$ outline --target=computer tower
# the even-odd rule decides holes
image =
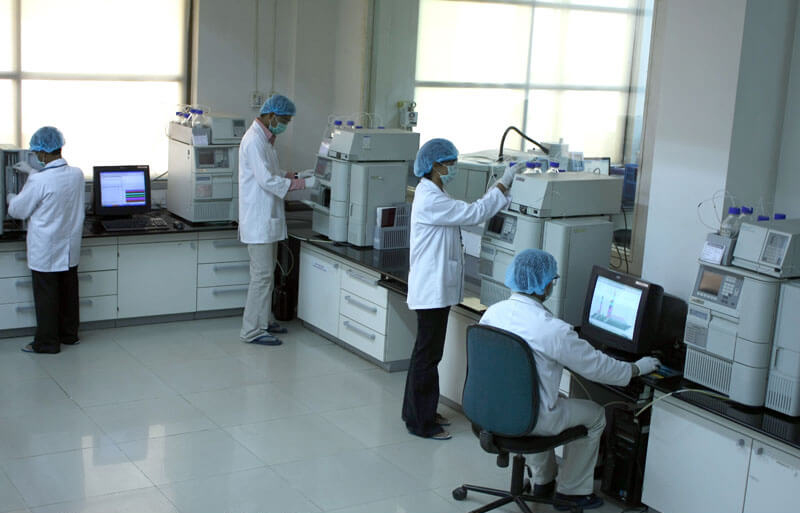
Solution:
[[[607,420],[601,454],[602,466],[601,489],[604,494],[630,506],[637,506],[641,504],[641,500],[645,463],[650,417],[650,409],[635,418],[633,409],[622,407],[610,407],[605,410]]]

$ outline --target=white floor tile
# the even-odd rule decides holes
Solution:
[[[183,513],[221,513],[225,512],[246,513],[309,513],[322,511],[272,470],[267,468],[251,470],[161,486],[162,491],[177,507]]]
[[[33,354],[18,352],[0,355],[0,386],[5,386],[20,380],[25,380],[37,378],[47,378],[48,374],[45,370],[37,361],[42,359]]]
[[[69,408],[62,406],[45,407],[24,415],[0,420],[0,460],[26,457],[111,444],[111,440],[103,432],[84,412],[75,406]]]
[[[266,383],[268,379],[264,371],[232,357],[225,357],[216,359],[168,363],[161,363],[152,365],[153,371],[168,385],[181,393],[190,393],[199,391],[214,390],[251,384]]]
[[[149,487],[153,484],[130,462],[120,450],[113,446],[99,447],[6,461],[3,465],[7,475],[22,496],[27,506],[32,507],[76,500],[87,497]]]
[[[295,399],[308,406],[315,412],[329,411],[350,408],[383,402],[394,402],[397,398],[381,388],[374,385],[369,378],[357,372],[345,373],[321,376],[296,380],[275,382],[277,387]]]
[[[125,402],[151,398],[175,396],[175,391],[169,387],[150,371],[137,363],[134,367],[126,368],[106,368],[59,380],[60,384],[72,399],[82,407],[87,407]]]
[[[98,496],[75,501],[34,508],[33,513],[174,513],[178,511],[162,493],[155,486],[144,489]]]
[[[243,386],[190,394],[186,394],[185,398],[192,404],[202,411],[212,420],[220,426],[231,426],[254,423],[297,415],[309,413],[310,409],[291,398],[272,384],[264,384]]]
[[[162,484],[209,476],[224,474],[263,466],[262,462],[225,432],[220,430],[210,430],[165,437],[141,440],[120,444],[121,449],[154,484]]]
[[[140,343],[134,340],[128,340],[120,342],[122,348],[148,367],[154,364],[221,358],[228,356],[218,345],[202,337],[193,336],[187,340],[186,338],[166,339],[156,343]]]
[[[418,438],[408,433],[404,423],[401,418],[401,403],[396,400],[349,409],[339,410],[323,413],[322,416],[357,439],[367,447],[375,447],[384,445],[417,440]]]
[[[0,387],[0,416],[5,418],[24,414],[55,403],[63,402],[69,398],[61,387],[52,378],[25,379],[8,383]],[[59,355],[36,355],[46,358],[56,357]]]
[[[364,447],[358,440],[318,415],[305,415],[271,421],[228,428],[228,432],[238,441],[265,463],[269,465],[334,454],[344,451]]]
[[[298,344],[274,347],[241,343],[242,349],[236,356],[239,360],[252,365],[266,373],[268,379],[272,382],[347,372],[357,369],[374,368],[372,364],[338,347],[324,346],[311,347]]]
[[[381,500],[408,494],[428,488],[425,483],[402,471],[369,449],[364,449],[321,458],[310,459],[273,466],[275,471],[289,481],[294,488],[301,490],[303,494],[324,510],[332,510]]]
[[[151,399],[86,408],[86,414],[94,420],[114,441],[119,443],[148,438],[166,436],[211,429],[217,426],[204,414],[178,395],[170,397]]]
[[[425,491],[409,495],[384,500],[347,508],[331,511],[330,513],[422,513],[458,513],[461,511],[450,504],[444,499],[431,491]]]
[[[0,467],[0,512],[3,513],[21,510],[26,506],[22,498],[22,497],[3,471]]]

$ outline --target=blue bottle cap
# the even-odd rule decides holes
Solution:
[[[346,123],[347,126],[350,127],[354,126],[354,121],[350,120],[349,119]]]
[[[775,213],[773,217],[775,221],[776,220],[785,220],[786,218],[786,214],[780,213]]]
[[[728,214],[736,215],[740,215],[741,213],[741,211],[739,207],[729,207],[728,212]]]
[[[378,126],[377,129],[385,129],[385,127],[383,126]]]
[[[743,214],[753,214],[753,208],[748,207],[746,206],[742,206],[741,209]]]
[[[559,166],[559,162],[554,161],[550,161],[549,165],[552,167],[558,168]]]
[[[525,164],[527,169],[528,168],[531,169],[535,167],[535,163],[531,161],[527,161]]]
[[[757,221],[767,221],[771,218],[768,216],[760,215],[757,217]]]
[[[360,125],[356,125],[355,128],[357,129],[361,129],[364,127]]]
[[[534,168],[541,168],[542,166],[541,162],[534,162],[533,165]]]
[[[332,123],[336,126],[340,126],[342,125],[342,121],[340,120],[336,120]]]

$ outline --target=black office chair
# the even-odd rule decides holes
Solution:
[[[532,513],[525,501],[570,507],[572,512],[583,513],[583,507],[549,497],[533,497],[530,481],[524,478],[525,460],[523,455],[543,452],[587,435],[587,428],[583,426],[572,427],[554,436],[529,436],[530,432],[535,428],[539,409],[538,375],[532,350],[524,340],[515,334],[491,326],[473,325],[467,330],[467,371],[462,402],[464,413],[471,422],[473,431],[480,440],[480,444],[484,451],[497,455],[497,466],[508,467],[510,453],[514,453],[510,491],[465,484],[452,491],[455,500],[464,500],[469,490],[501,498],[470,513],[485,513],[514,501],[524,513]]]

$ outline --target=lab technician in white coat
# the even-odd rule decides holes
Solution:
[[[29,219],[26,241],[28,266],[31,270],[36,319],[36,329],[33,342],[22,348],[23,352],[42,353],[59,353],[61,344],[72,345],[79,343],[78,330],[79,322],[78,267],[84,218],[84,176],[81,169],[69,166],[60,153],[65,141],[62,133],[54,127],[45,126],[35,132],[30,141],[30,150],[34,152],[39,164],[35,167],[25,162],[18,163],[15,168],[29,175],[19,195],[7,194],[8,214],[17,219]]]
[[[475,202],[469,203],[451,198],[445,191],[445,187],[456,175],[457,148],[447,139],[431,139],[420,148],[414,163],[414,172],[420,179],[415,191],[412,207],[410,227],[410,265],[407,304],[417,315],[417,335],[410,361],[401,416],[409,432],[417,436],[441,440],[450,439],[450,434],[442,427],[449,424],[448,420],[436,412],[439,396],[438,366],[443,353],[449,309],[463,300],[463,250],[460,227],[483,223],[509,204],[506,194],[516,173],[522,170],[524,166],[509,166],[500,180]]]
[[[604,502],[593,493],[593,477],[600,441],[605,425],[605,409],[591,400],[563,398],[559,396],[559,385],[564,367],[588,379],[601,383],[622,386],[627,385],[632,377],[653,372],[660,363],[655,357],[645,357],[633,363],[617,360],[594,348],[586,341],[581,339],[569,324],[553,316],[543,304],[551,293],[558,277],[556,260],[550,253],[536,249],[528,249],[519,253],[513,260],[506,273],[505,283],[513,292],[510,298],[488,307],[479,324],[493,326],[516,334],[526,341],[533,350],[539,381],[540,404],[537,423],[532,435],[553,436],[570,427],[581,425],[587,426],[588,435],[565,445],[562,463],[556,484],[557,465],[553,450],[532,455],[531,464],[535,473],[533,494],[540,496],[556,495],[560,499],[579,503],[586,509],[599,508]],[[570,508],[562,506],[555,506],[562,511]]]
[[[272,314],[272,296],[277,243],[287,238],[287,229],[284,207],[284,198],[289,191],[313,186],[315,178],[296,178],[293,173],[285,173],[280,170],[277,153],[274,145],[277,136],[285,131],[296,112],[295,104],[285,96],[276,94],[267,99],[260,110],[260,114],[242,138],[239,153],[239,239],[247,245],[250,259],[250,279],[240,335],[242,341],[264,345],[279,345],[283,342],[274,335],[288,332],[276,322]]]

